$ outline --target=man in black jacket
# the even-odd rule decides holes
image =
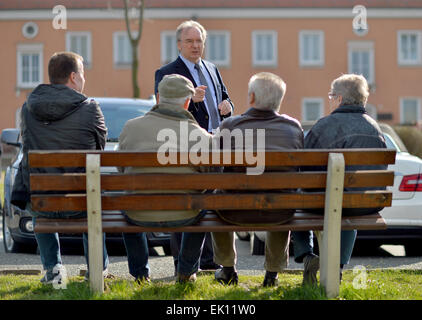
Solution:
[[[23,158],[20,164],[12,194],[12,203],[23,209],[27,210],[32,214],[34,226],[38,217],[42,216],[50,218],[75,217],[86,216],[86,212],[35,212],[31,210],[28,159],[28,151],[35,149],[41,150],[78,149],[101,150],[105,146],[107,130],[105,124],[103,115],[98,103],[93,100],[89,101],[86,96],[82,94],[85,82],[84,76],[83,57],[71,52],[62,52],[53,54],[49,62],[48,69],[50,84],[41,84],[34,89],[23,106],[21,112],[21,130],[23,146]],[[36,233],[35,235],[40,251],[41,260],[46,273],[40,282],[61,284],[65,271],[62,265],[58,234],[44,234]],[[104,270],[107,271],[108,255],[104,244]],[[57,168],[39,169],[33,172],[58,172]],[[87,253],[87,237],[84,233],[84,248]],[[71,169],[67,172],[83,171],[85,169]]]
[[[211,133],[216,130],[223,119],[232,115],[233,111],[233,106],[221,76],[216,66],[212,63],[201,58],[203,54],[207,33],[204,27],[197,22],[192,20],[181,23],[176,30],[176,37],[178,49],[180,53],[179,57],[174,61],[158,69],[155,74],[155,92],[157,95],[158,89],[158,85],[165,75],[174,74],[180,74],[191,80],[195,88],[195,93],[191,100],[188,110],[199,124],[203,128]],[[215,269],[218,267],[213,261],[213,253],[210,233],[206,233],[204,244],[200,261],[201,269]],[[172,233],[171,240],[171,247],[175,265],[177,267],[182,235],[179,233]],[[199,236],[198,241],[202,241]]]

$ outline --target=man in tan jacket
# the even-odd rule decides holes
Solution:
[[[125,125],[119,138],[119,150],[157,152],[158,160],[162,163],[177,160],[177,158],[172,158],[172,153],[180,151],[187,152],[202,146],[208,150],[211,144],[212,136],[205,130],[201,128],[189,111],[187,111],[191,98],[195,91],[192,82],[184,76],[173,74],[164,77],[158,87],[157,104],[144,116],[129,120]],[[143,226],[163,226],[174,227],[193,224],[204,214],[196,210],[176,211],[145,211],[125,211],[126,218],[132,223]],[[128,235],[124,238],[128,256],[129,270],[131,274],[142,274],[144,278],[149,276],[148,257],[148,247],[144,233]],[[163,172],[168,172],[180,174],[198,172],[198,168],[186,167],[164,167],[140,167],[124,168],[128,172],[148,172],[152,173]],[[174,193],[175,191],[160,190],[159,193],[170,192]]]

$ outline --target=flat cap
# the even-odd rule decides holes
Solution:
[[[158,86],[158,92],[161,97],[170,98],[181,98],[189,96],[194,94],[195,90],[193,85],[191,81],[187,78],[181,75],[175,74],[171,74],[163,77]]]

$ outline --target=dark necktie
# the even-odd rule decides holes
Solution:
[[[211,90],[208,88],[210,87],[206,80],[206,79],[200,68],[199,64],[195,64],[195,68],[198,72],[199,77],[201,84],[207,86],[207,88],[205,92],[205,96],[211,122],[212,128],[208,128],[211,129],[216,129],[219,125],[219,116],[213,99],[211,94]]]

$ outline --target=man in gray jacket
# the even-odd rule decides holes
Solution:
[[[40,150],[77,149],[102,150],[105,145],[107,131],[102,113],[98,103],[93,100],[89,101],[86,96],[82,94],[85,82],[84,76],[83,57],[71,52],[62,52],[53,54],[49,62],[48,69],[50,84],[41,84],[34,89],[23,106],[21,112],[21,131],[23,146],[23,158],[20,164],[12,194],[12,203],[23,209],[28,210],[33,217],[33,223],[36,224],[37,218],[41,216],[49,218],[76,217],[86,216],[86,212],[35,212],[31,210],[28,159],[28,151],[36,149]],[[44,234],[36,233],[35,235],[40,251],[41,260],[46,273],[40,282],[44,283],[61,283],[64,271],[61,258],[58,234]],[[33,172],[60,172],[55,168],[39,168]],[[104,271],[108,264],[108,256],[104,244]],[[81,172],[85,168],[68,168],[65,172]],[[84,248],[87,253],[87,237],[84,233]]]

